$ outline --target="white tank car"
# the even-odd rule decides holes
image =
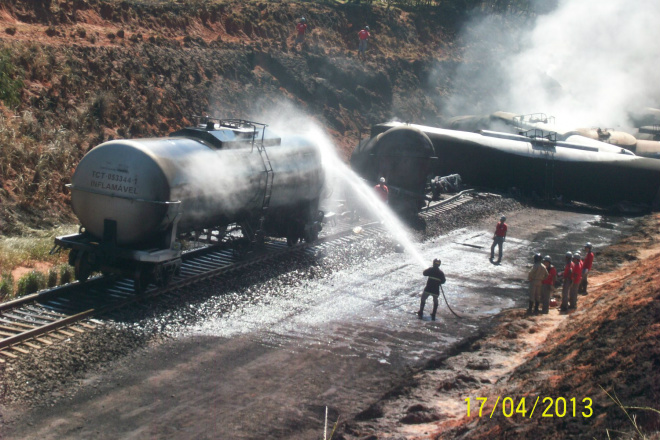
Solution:
[[[77,167],[70,186],[72,207],[84,230],[82,234],[57,238],[56,243],[62,247],[73,249],[69,261],[76,267],[77,277],[84,279],[90,270],[126,271],[126,266],[134,266],[135,262],[160,263],[180,257],[180,248],[176,244],[176,237],[183,233],[213,228],[221,229],[232,223],[249,223],[251,229],[270,235],[314,239],[319,231],[309,234],[310,223],[316,223],[319,217],[318,204],[324,181],[320,149],[308,139],[301,137],[290,137],[284,142],[261,124],[233,120],[180,130],[167,138],[131,140],[115,140],[101,144],[86,154]],[[79,271],[76,262],[82,255],[84,260]]]

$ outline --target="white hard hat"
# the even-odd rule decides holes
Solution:
[[[386,181],[387,180],[383,177],[382,176],[379,180],[380,183],[385,183]]]

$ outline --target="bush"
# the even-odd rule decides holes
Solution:
[[[47,282],[47,286],[50,287],[54,287],[58,285],[58,271],[55,267],[51,267],[48,272]]]
[[[23,71],[14,65],[11,58],[11,52],[6,49],[0,52],[0,99],[8,106],[13,108],[18,106],[21,102],[21,92],[24,86],[22,79]]]
[[[12,298],[14,293],[14,282],[13,277],[11,273],[4,273],[0,282],[0,301],[4,301],[8,300]]]
[[[72,269],[68,264],[64,264],[59,266],[59,273],[60,283],[62,284],[66,284],[71,282],[73,278]]]
[[[43,273],[33,270],[19,279],[16,290],[16,296],[22,296],[37,292],[42,289],[46,287],[46,278]]]
[[[16,27],[7,27],[5,30],[5,32],[9,35],[15,35],[17,31]]]

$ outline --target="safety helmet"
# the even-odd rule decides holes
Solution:
[[[433,265],[436,266],[442,265],[441,264],[441,260],[437,258],[433,260]]]
[[[386,179],[383,177],[382,176],[379,180],[380,183],[386,183]]]
[[[536,262],[540,262],[542,259],[542,257],[540,253],[535,253],[534,258],[534,260],[535,264]]]
[[[543,257],[543,261],[551,262],[551,257],[548,255],[547,255]]]
[[[584,247],[587,248],[591,249],[590,250],[592,249],[592,245],[591,242],[587,242]]]
[[[506,219],[506,217],[505,216],[501,216],[500,219],[500,221],[505,221]]]
[[[369,31],[370,30],[369,26],[365,26],[365,30]]]
[[[568,253],[567,251],[565,255],[566,259],[571,259],[573,258],[573,254],[569,251]]]
[[[306,23],[306,21],[305,17],[302,17],[300,21],[304,23],[305,21]]]
[[[575,252],[573,255],[573,259],[576,260],[581,260],[581,254],[579,252]]]

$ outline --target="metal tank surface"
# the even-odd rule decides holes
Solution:
[[[203,232],[210,243],[221,244],[225,239],[229,244],[258,245],[266,235],[286,237],[290,245],[301,239],[312,241],[318,237],[322,213],[318,210],[324,179],[320,148],[306,137],[288,136],[285,141],[262,124],[241,120],[206,119],[205,123],[177,131],[166,138],[110,141],[97,146],[85,155],[76,169],[70,186],[72,207],[81,224],[81,233],[55,239],[56,248],[69,249],[69,263],[74,266],[76,279],[84,281],[94,270],[133,276],[137,290],[143,290],[151,281],[166,284],[180,266],[182,250],[180,239],[190,234],[196,241]]]
[[[196,139],[173,137],[153,139],[109,141],[96,147],[81,160],[72,179],[72,206],[83,227],[96,238],[103,237],[105,220],[112,219],[117,223],[116,239],[118,245],[132,245],[147,242],[155,235],[167,230],[179,213],[178,228],[179,233],[236,222],[249,213],[260,210],[264,196],[266,175],[263,162],[258,152],[249,143],[240,148],[217,149]],[[291,144],[266,146],[274,173],[270,208],[276,208],[303,201],[318,199],[323,181],[320,154],[316,147],[301,138]]]
[[[410,139],[418,139],[420,131],[430,139],[434,150],[426,159],[435,175],[460,174],[466,184],[502,190],[516,188],[527,195],[548,198],[560,197],[564,200],[575,200],[605,206],[628,202],[657,206],[660,195],[660,162],[654,159],[638,157],[629,151],[618,147],[612,152],[612,146],[595,145],[592,140],[582,143],[556,141],[543,138],[532,138],[515,134],[491,132],[473,133],[396,122],[376,125],[372,129],[372,136],[377,139],[379,134],[395,128],[409,132]],[[369,177],[381,159],[371,155],[371,161],[364,158],[351,158],[352,163],[363,164],[363,168],[355,170]],[[355,150],[358,156],[366,152]],[[378,151],[378,146],[373,146],[372,151]]]

